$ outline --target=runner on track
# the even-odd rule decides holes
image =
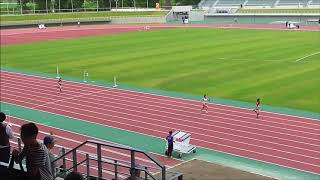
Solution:
[[[208,100],[207,95],[204,95],[201,101],[203,105],[201,111],[204,111],[204,109],[207,114],[208,111],[208,104],[209,98]]]
[[[261,105],[259,97],[256,102],[256,108],[252,111],[256,112],[257,118],[259,118],[259,115],[261,108],[260,104]]]
[[[58,82],[58,87],[60,91],[61,94],[62,90],[62,79],[60,77],[58,81],[57,84]]]

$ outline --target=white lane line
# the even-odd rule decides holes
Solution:
[[[293,161],[310,165],[314,166],[318,166],[319,165],[317,165],[310,163],[303,162],[296,160],[290,159],[272,155],[267,154],[250,150],[245,149],[223,144],[211,142],[194,138],[194,141],[198,141],[205,142],[209,144],[214,144],[231,148],[244,151],[253,152],[257,153],[258,154],[262,154],[268,156],[276,157],[279,158]],[[91,118],[100,119],[105,120],[105,118],[100,118],[83,114],[79,113],[72,112],[64,110],[60,110],[65,112],[77,114],[83,116],[87,116]],[[260,146],[254,145],[251,146],[253,146],[262,147],[260,148],[270,149],[276,151],[278,151],[291,154],[299,155],[301,156],[300,154],[293,153],[285,151],[279,150],[274,149]],[[133,121],[138,122],[138,121],[126,118],[118,117],[119,118],[124,119],[129,121],[129,120]],[[138,127],[138,126],[117,122],[120,124],[126,124],[127,126],[131,126]],[[208,138],[208,135],[203,134],[199,133],[195,133],[193,134],[198,134],[201,136],[207,136]],[[308,156],[308,158],[312,159],[316,159],[318,158]],[[166,128],[166,126],[158,125],[157,126],[164,128]],[[251,144],[246,143],[242,143],[240,144],[244,144],[251,145]],[[229,140],[230,141],[241,143],[237,141]],[[148,128],[147,128],[139,127],[145,129],[150,129]],[[149,123],[145,123],[147,124],[154,125],[150,123]],[[57,108],[49,108],[51,109],[55,109]],[[96,113],[99,114],[104,114],[102,113]],[[116,123],[115,121],[112,122]],[[33,103],[28,103],[31,104]],[[112,114],[111,116],[113,117]],[[152,130],[155,131],[157,130]],[[301,155],[303,156],[305,155]],[[58,110],[60,109],[57,109]],[[320,167],[320,164],[319,166]]]
[[[167,98],[170,99],[183,100],[189,102],[197,102],[198,104],[198,101],[194,100],[181,98],[155,94],[143,92],[139,92],[125,89],[117,89],[118,91],[131,92],[138,94],[144,94],[151,95],[155,97]],[[34,78],[38,78],[36,81],[54,80],[54,78],[50,78],[33,75],[26,74],[14,72],[7,71],[1,70],[6,73],[11,74],[21,75],[25,77],[22,77],[23,78],[30,78],[34,80],[32,81],[35,81]],[[300,116],[284,114],[280,113],[264,111],[261,111],[268,114],[272,114],[284,116],[293,117],[302,118],[306,120],[316,120],[318,123],[319,119],[313,118],[309,118]],[[81,82],[68,81],[64,80],[67,82],[69,82],[73,84],[78,84],[83,86],[76,86],[79,88],[84,88],[83,84],[90,88],[91,87],[104,88],[108,88],[105,86],[91,84],[79,83]],[[243,110],[251,110],[251,109],[240,107],[233,106],[215,103],[210,103],[216,106],[229,107],[236,109]],[[300,122],[298,121],[290,120],[282,118],[276,117],[271,117],[270,118],[274,119],[287,120],[287,121]],[[240,111],[236,111],[224,109],[222,110],[233,112],[244,113]],[[308,124],[317,125],[317,124],[309,122],[305,122],[303,123]],[[162,99],[160,100],[167,101],[171,101],[169,100]],[[138,96],[140,95],[136,95],[134,96]],[[20,76],[19,78],[21,79],[21,77]]]
[[[153,106],[155,105],[148,105],[150,101],[151,102],[153,103],[155,102],[160,105],[164,105],[162,106],[154,106],[159,108],[172,110],[172,109],[165,107],[169,104],[158,102],[163,100],[154,99],[158,101],[156,101],[150,100],[143,100],[146,99],[150,99],[149,97],[143,98],[134,98],[127,96],[124,94],[125,96],[122,95],[124,93],[120,93],[119,90],[115,90],[112,94],[108,94],[110,95],[102,98],[105,98],[114,99],[109,97],[115,96],[117,97],[117,101],[124,101],[120,99],[126,96],[126,99],[134,100],[129,102],[133,103],[140,104],[142,103],[137,103],[137,100],[140,101],[146,102],[147,104],[142,106]],[[220,118],[225,119],[225,115],[232,117],[237,117],[249,119],[254,120],[252,119],[256,120],[257,119],[248,117],[236,115],[215,111],[212,112],[215,114],[220,114],[224,116],[213,115],[215,116],[213,116],[209,114],[207,116],[216,118],[216,117]],[[283,123],[276,121],[271,121],[260,119],[259,122],[268,122],[278,124],[303,128],[309,129],[318,130],[317,128],[313,128],[295,125],[288,123]],[[186,109],[195,110],[194,108],[190,108],[186,106],[182,106],[176,105],[180,103],[176,103],[169,106],[171,106],[178,107],[174,110],[183,112],[184,115],[185,111],[181,110],[178,110],[181,108]],[[11,80],[5,80],[11,82],[14,84],[17,82],[13,79],[8,78]],[[42,89],[49,89],[49,88],[39,85]],[[99,99],[101,99],[101,97],[95,95],[91,95],[98,98]],[[212,109],[224,110],[218,108],[213,107]],[[23,85],[21,86],[25,85],[29,85],[25,83],[20,83],[18,83]],[[71,92],[73,93],[75,91],[69,91],[65,90],[65,92]],[[320,128],[320,124],[312,124],[314,125],[318,125]],[[188,111],[188,113],[192,113],[195,114],[191,111]],[[183,103],[183,104],[190,105],[190,104]],[[301,122],[300,124],[306,124],[302,122]],[[266,126],[271,126],[269,125],[263,124]],[[18,85],[11,85],[14,86],[20,86]],[[240,113],[243,114],[249,114],[247,113]],[[132,96],[137,96],[135,95],[129,95]],[[86,97],[86,98],[91,99],[93,98],[90,98]],[[275,126],[270,125],[274,128]],[[95,99],[93,99],[97,101],[99,100]],[[117,94],[121,94],[121,95],[117,95]],[[236,112],[238,111],[234,111],[232,112]],[[271,119],[275,119],[277,118],[273,118]],[[240,122],[244,122],[242,121],[240,120]],[[47,91],[47,92],[51,93],[48,91]],[[260,123],[255,123],[258,124]]]
[[[160,120],[152,118],[145,117],[127,113],[124,113],[120,111],[116,111],[104,109],[100,109],[106,111],[115,112],[119,114],[125,114],[123,115],[133,116],[144,119],[148,119],[161,122],[164,123],[168,122],[166,123],[174,124],[179,127],[184,126],[192,128],[195,128],[206,131],[211,131],[213,130],[205,129],[201,128],[192,126],[184,125],[184,124],[165,121]],[[269,132],[273,133],[284,134],[284,135],[298,137],[311,140],[320,141],[319,139],[315,139],[313,138],[300,136],[279,132],[268,130],[257,128],[250,127],[234,124],[230,124],[232,125],[241,127],[246,128],[254,129],[256,130]],[[70,107],[71,106],[62,105],[58,105],[64,107],[76,109],[89,112],[94,113],[105,115],[123,119],[125,117],[116,116],[103,113],[94,111],[84,110],[84,108]],[[97,108],[80,104],[76,103],[71,103],[69,104],[74,104],[77,106],[84,106],[92,108],[99,109]],[[209,124],[201,123],[196,123],[198,124],[202,124],[207,126],[220,127],[220,126],[213,125]],[[20,98],[22,97],[16,95],[8,94],[5,91],[3,94]],[[26,98],[28,97],[23,97],[23,99],[35,100],[36,99]],[[146,124],[150,124],[150,123],[138,121],[141,123]],[[237,131],[237,129],[236,129],[228,128],[233,131]],[[24,103],[33,104],[35,103],[26,102]],[[19,101],[24,102],[24,101],[19,100],[15,100],[15,101]],[[3,97],[3,99],[7,99],[9,98]],[[229,124],[231,123],[223,123],[225,124]],[[221,127],[222,128],[226,129],[227,128]],[[312,144],[314,145],[312,146],[318,146],[316,145]],[[36,100],[39,101],[43,101],[41,100]],[[51,107],[46,107],[49,108],[53,108]],[[59,110],[61,109],[56,109]]]
[[[258,145],[249,143],[241,142],[239,141],[222,138],[215,136],[208,135],[200,133],[193,132],[193,134],[198,134],[200,136],[204,136],[209,137],[215,139],[220,139],[225,141],[229,141],[235,143],[243,144],[245,145],[249,145],[257,147],[271,150],[276,151],[282,152],[284,153],[293,154],[299,156],[305,156],[307,158],[315,159],[319,159],[320,161],[320,158],[305,155],[281,150],[268,147]],[[124,117],[119,117],[111,115],[108,116],[115,117],[122,119],[128,119]],[[195,128],[203,131],[211,131],[201,128]],[[107,114],[95,112],[100,115],[107,115]],[[190,126],[184,125],[188,128],[192,128],[192,126]],[[160,125],[159,125],[155,125],[163,128],[165,127]],[[140,121],[132,120],[131,121],[139,122]],[[134,115],[130,114],[128,115],[131,116],[136,116]],[[88,112],[94,113],[94,111],[90,111]],[[152,126],[152,123],[144,123],[147,124],[151,124]],[[70,109],[70,106],[63,106],[65,107],[69,107]],[[179,124],[175,123],[177,127]],[[80,111],[83,108],[79,108]],[[196,138],[195,138],[197,140],[201,140]],[[151,118],[146,118],[149,119],[153,119]],[[172,124],[175,124],[173,123],[169,122]],[[162,121],[163,123],[165,122],[163,121]],[[49,106],[48,108],[50,108]],[[55,109],[54,107],[53,109]],[[81,114],[80,112],[79,114]]]
[[[314,53],[312,53],[308,55],[307,55],[295,60],[295,62],[298,62],[303,60],[307,58],[315,55],[320,54],[320,51]]]
[[[246,158],[263,162],[270,164],[278,165],[284,167],[291,168],[289,169],[294,169],[302,171],[307,172],[314,174],[320,174],[307,170],[305,170],[297,168],[279,164],[270,162],[264,160],[260,160],[258,159],[245,156],[234,154],[236,153],[229,153],[224,151],[212,149],[204,147],[198,146],[204,149],[211,150],[212,150],[223,153],[236,156],[239,157]],[[135,133],[151,137],[158,138],[160,138],[159,137],[148,134],[143,133],[129,130],[124,129],[120,128],[116,128],[118,129]],[[107,127],[111,127],[114,128],[114,127],[106,125],[99,123],[89,121],[82,119],[78,119],[85,122],[86,122],[95,124]],[[62,116],[56,113],[50,112],[49,112],[41,110],[39,110],[39,111],[55,115],[57,115]],[[152,131],[158,132],[163,134],[167,134],[167,132],[163,132],[156,130],[152,130]],[[68,116],[65,115],[64,117],[71,118],[72,120],[72,117]],[[144,128],[142,128],[145,129],[150,130],[152,129]],[[25,106],[24,106],[20,106],[22,107],[29,108]],[[15,104],[9,103],[7,103],[13,105]],[[130,125],[128,126],[132,126],[134,125]],[[290,161],[292,160],[286,159]],[[273,156],[276,157],[277,159],[277,156]]]
[[[220,127],[215,125],[204,123],[199,122],[191,121],[184,119],[167,116],[159,114],[155,114],[144,112],[129,109],[116,107],[118,108],[116,109],[122,109],[128,111],[132,111],[151,115],[164,117],[165,118],[169,118],[177,120],[179,122],[185,122],[194,123],[202,125]],[[318,141],[318,139],[309,138],[301,136],[298,136],[281,132],[274,131],[253,127],[251,127],[240,125],[236,123],[219,122],[220,123],[225,124],[242,127],[245,128],[253,129],[261,131],[266,131],[274,133],[284,134],[285,135],[298,137],[305,138]],[[5,93],[7,92],[11,92],[10,89],[15,89],[17,88],[8,87],[3,91],[5,95],[13,96],[19,98],[19,97],[32,100],[35,100],[30,98],[24,97],[27,96],[37,97],[36,98],[36,101],[41,101],[45,102],[47,101],[39,100],[37,99],[38,95],[32,95],[24,93],[19,92],[19,93],[15,92],[15,94],[19,94],[26,95],[24,96],[22,97],[11,93]],[[125,113],[121,111],[115,111],[108,109],[100,108],[92,106],[77,103],[67,102],[68,103],[73,104],[77,106],[82,106],[96,109],[104,111],[116,112],[117,113],[124,114],[132,116],[136,116],[138,115]],[[272,126],[270,126],[278,129],[282,129],[289,130],[301,133],[304,133],[317,136],[320,135],[320,134],[318,134],[307,132],[276,127]],[[204,120],[212,122],[217,122],[209,119],[207,119],[196,117],[190,117],[190,116],[187,118],[193,118],[198,119],[202,121]],[[47,94],[43,93],[38,93],[40,94],[44,94],[44,97],[41,97],[41,98],[50,100],[50,98],[46,98]],[[138,116],[139,118],[146,119],[151,119],[143,116]],[[234,120],[230,118],[224,118],[224,119],[233,121],[237,121],[239,120]],[[67,107],[71,107],[60,104],[62,105],[59,104],[60,106]],[[256,123],[247,122],[250,124],[254,124]],[[112,107],[114,106],[102,105],[105,106]],[[159,121],[160,120],[154,119],[151,120]],[[100,106],[103,104],[97,104]]]

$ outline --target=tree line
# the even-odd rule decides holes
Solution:
[[[9,2],[11,3],[15,2],[20,5],[21,3],[24,10],[48,10],[55,13],[59,9],[95,9],[96,7],[109,9],[110,7],[115,8],[116,6],[120,8],[121,7],[136,7],[140,8],[145,7],[154,8],[156,5],[156,3],[160,3],[161,6],[188,5],[197,5],[201,0],[1,0],[0,3],[5,3]]]

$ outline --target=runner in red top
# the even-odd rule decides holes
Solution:
[[[256,108],[252,111],[255,111],[257,116],[257,118],[259,118],[259,114],[261,109],[260,105],[261,105],[259,97],[256,102]]]

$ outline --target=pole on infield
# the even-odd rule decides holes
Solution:
[[[57,65],[56,72],[56,78],[59,79],[60,78],[59,74],[59,70]]]
[[[117,86],[116,76],[114,76],[114,82],[113,86],[115,89],[118,85]]]
[[[88,74],[86,70],[85,70],[83,74],[83,82],[87,82],[86,78],[87,74]]]

